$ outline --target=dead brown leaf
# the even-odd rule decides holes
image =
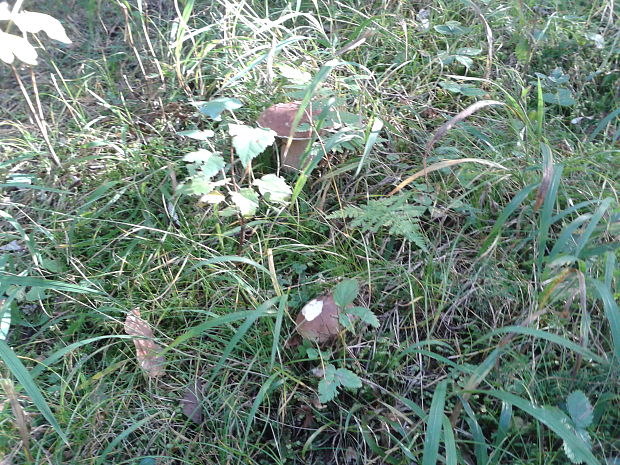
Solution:
[[[157,377],[162,376],[165,372],[165,357],[159,353],[164,349],[153,341],[154,335],[150,326],[146,321],[142,319],[139,309],[134,309],[127,315],[124,325],[125,333],[131,336],[136,336],[133,340],[136,348],[136,357],[140,366],[147,376],[152,377]]]
[[[203,420],[203,414],[201,402],[203,398],[203,388],[200,383],[197,382],[192,385],[188,386],[181,401],[182,410],[183,414],[196,424],[201,424]]]

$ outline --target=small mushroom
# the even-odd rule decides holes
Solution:
[[[323,343],[328,342],[337,336],[342,328],[339,319],[339,309],[334,300],[332,294],[327,294],[309,301],[301,310],[296,320],[297,326],[297,331],[303,338],[313,342]]]
[[[307,125],[312,125],[313,120],[321,114],[320,110],[310,104],[305,110],[296,130],[291,134],[292,125],[300,106],[300,102],[289,102],[276,104],[268,108],[261,113],[257,121],[258,126],[270,129],[276,132],[281,141],[280,146],[280,157],[281,165],[286,169],[291,170],[295,169],[297,170],[302,169],[302,157],[309,143],[316,137],[313,128],[307,129]],[[289,137],[292,139],[287,153],[286,147]]]

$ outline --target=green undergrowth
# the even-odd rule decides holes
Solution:
[[[363,2],[101,2],[74,0],[67,2],[24,2],[24,8],[50,14],[61,21],[74,44],[60,46],[41,34],[30,36],[40,55],[36,68],[13,63],[37,112],[42,112],[57,165],[9,66],[0,66],[0,367],[0,462],[95,464],[477,464],[614,464],[620,462],[620,320],[618,280],[620,155],[617,14],[609,1]],[[229,124],[254,126],[259,113],[272,104],[306,97],[329,102],[347,119],[340,139],[322,134],[314,148],[323,158],[304,174],[278,171],[277,142],[246,163],[232,147]],[[222,155],[223,194],[238,191],[264,175],[280,174],[294,193],[292,203],[274,203],[262,195],[252,216],[217,207],[181,188],[195,177],[182,157],[201,149]],[[295,320],[303,305],[348,278],[360,284],[354,305],[370,309],[378,318],[378,328],[360,323],[322,347],[298,339]],[[138,364],[133,338],[124,331],[127,315],[139,308],[166,360],[163,376],[151,377]],[[196,383],[201,387],[199,424],[184,416],[182,398]],[[221,112],[221,121],[198,110],[216,98],[239,99],[241,107]],[[333,401],[319,402],[319,384],[327,374],[345,376]],[[482,99],[498,101],[468,115],[444,132],[441,125]],[[198,140],[178,133],[193,130],[214,132]],[[320,151],[334,141],[335,151]]]

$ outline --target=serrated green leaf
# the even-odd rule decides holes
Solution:
[[[364,307],[355,307],[345,310],[348,314],[356,316],[366,323],[376,328],[378,328],[380,325],[379,321],[375,314],[369,309]]]
[[[179,188],[183,191],[189,194],[198,195],[205,195],[211,193],[216,186],[215,183],[211,181],[211,177],[203,176],[194,176],[189,183],[184,184]]]
[[[352,322],[351,319],[347,313],[340,313],[338,316],[340,324],[346,329],[352,332],[354,332],[354,327]]]
[[[359,291],[359,285],[356,279],[347,279],[342,281],[334,288],[333,295],[334,300],[336,304],[341,307],[345,307],[353,302],[357,296]]]
[[[256,128],[244,125],[229,124],[229,133],[232,137],[232,141],[237,155],[240,159],[244,168],[248,166],[252,159],[264,151],[268,146],[272,145],[275,139],[276,133],[272,130],[260,128]]]
[[[230,195],[231,199],[238,209],[243,216],[253,216],[258,208],[259,204],[259,200],[258,195],[253,189],[248,188],[244,188],[239,190],[239,192],[232,192]]]
[[[242,105],[241,101],[235,98],[221,97],[202,104],[198,106],[198,110],[203,114],[207,116],[215,121],[221,121],[221,114],[226,110],[233,111],[241,107]]]
[[[205,178],[210,178],[216,175],[221,170],[224,168],[225,164],[224,160],[221,155],[209,151],[205,149],[200,149],[200,150],[188,153],[183,158],[183,160],[189,163],[195,163],[200,175]]]
[[[568,412],[576,427],[582,429],[589,427],[593,419],[593,408],[585,394],[581,391],[573,391],[567,398],[566,403]]]
[[[319,383],[318,389],[319,395],[319,399],[321,403],[325,403],[330,401],[334,399],[338,392],[337,388],[338,386],[338,382],[336,379],[336,373],[337,371],[334,365],[330,364],[325,366],[324,377]]]
[[[274,174],[267,174],[260,179],[255,181],[254,183],[258,188],[260,192],[266,199],[268,201],[280,203],[286,203],[290,198],[292,191],[284,179]]]
[[[336,370],[335,379],[338,384],[339,385],[349,389],[357,389],[362,387],[362,383],[360,378],[356,374],[349,370],[344,368],[340,368]]]
[[[319,399],[320,403],[326,403],[334,399],[338,393],[336,384],[333,380],[330,382],[323,378],[319,383],[318,387]]]

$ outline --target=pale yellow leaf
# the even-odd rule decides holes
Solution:
[[[13,55],[25,63],[32,65],[37,65],[37,53],[34,47],[24,38],[11,34],[0,31],[0,51],[0,58],[7,63],[11,64],[13,61]]]
[[[47,14],[35,12],[22,11],[12,17],[13,20],[17,26],[22,32],[36,33],[43,31],[52,39],[68,44],[72,43],[65,31],[64,27],[59,20]]]

